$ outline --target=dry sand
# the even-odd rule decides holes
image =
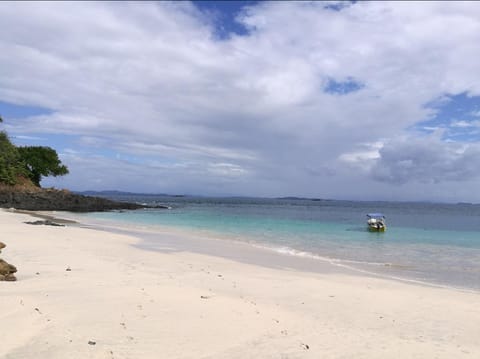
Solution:
[[[64,227],[34,226],[22,223],[33,219],[27,215],[0,210],[0,241],[7,243],[1,257],[18,267],[17,282],[0,282],[0,359],[130,358],[134,359],[163,358],[401,358],[480,358],[480,294],[450,289],[435,288],[368,277],[327,273],[323,274],[265,268],[216,257],[185,252],[169,254],[145,251],[131,246],[139,240],[133,237],[71,226]]]

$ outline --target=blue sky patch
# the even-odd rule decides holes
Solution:
[[[7,102],[0,101],[0,114],[5,121],[12,118],[12,119],[19,118],[24,118],[33,116],[44,115],[53,113],[53,111],[49,109],[35,106],[31,106],[19,105]]]
[[[241,35],[247,35],[249,32],[245,26],[235,20],[236,17],[244,7],[257,4],[260,1],[193,1],[193,4],[202,11],[213,17],[216,27],[216,35],[220,39],[228,39],[232,34]]]
[[[348,78],[344,81],[338,81],[334,79],[329,79],[325,88],[325,92],[332,94],[339,95],[346,95],[353,92],[357,91],[361,89],[366,86],[364,84],[352,78]]]
[[[67,148],[74,148],[77,143],[80,136],[76,135],[36,133],[32,134],[24,133],[19,134],[14,132],[10,132],[10,137],[12,141],[18,146],[46,146],[51,147],[59,151],[63,151]]]
[[[428,134],[438,130],[444,130],[442,139],[447,141],[470,142],[475,142],[480,141],[480,96],[468,96],[466,92],[456,95],[448,95],[437,100],[427,104],[426,107],[434,109],[436,112],[432,118],[426,121],[423,121],[414,126],[415,130]]]

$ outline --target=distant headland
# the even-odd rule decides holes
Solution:
[[[88,196],[73,193],[67,190],[35,188],[25,188],[17,186],[10,186],[0,185],[0,208],[13,208],[21,210],[41,211],[59,211],[82,212],[89,212],[128,209],[129,210],[145,208],[147,207],[138,203],[119,202],[100,197]],[[162,206],[156,206],[156,208],[167,208]]]

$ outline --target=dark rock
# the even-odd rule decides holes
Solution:
[[[12,274],[17,272],[17,271],[16,267],[8,263],[2,259],[0,259],[0,274],[4,274],[2,275],[8,274]]]
[[[13,208],[21,210],[26,210],[39,211],[43,210],[48,211],[53,210],[58,211],[87,212],[117,210],[129,210],[147,208],[169,208],[165,206],[147,206],[135,203],[122,202],[118,202],[103,198],[86,196],[72,193],[66,190],[44,189],[39,188],[35,190],[19,190],[14,188],[0,187],[0,208]]]
[[[2,259],[0,259],[0,281],[16,281],[16,277],[14,275],[17,271],[16,267],[8,263]],[[0,242],[0,251],[1,253],[1,249],[5,248],[6,246],[4,243]]]
[[[96,342],[94,341],[88,341],[88,344],[91,345],[96,345]]]
[[[4,276],[3,275],[3,279],[0,279],[0,280],[9,281],[16,281],[17,279],[13,274],[9,274]]]
[[[16,277],[14,275],[17,271],[16,267],[8,263],[2,259],[0,259],[0,281],[15,281]]]
[[[43,225],[56,226],[63,227],[66,225],[56,223],[50,220],[39,220],[35,221],[24,222],[25,224],[36,225]]]

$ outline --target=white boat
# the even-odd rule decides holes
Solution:
[[[383,214],[379,213],[371,213],[367,214],[367,220],[368,228],[370,231],[377,232],[384,232],[386,229],[386,224],[385,217]]]

